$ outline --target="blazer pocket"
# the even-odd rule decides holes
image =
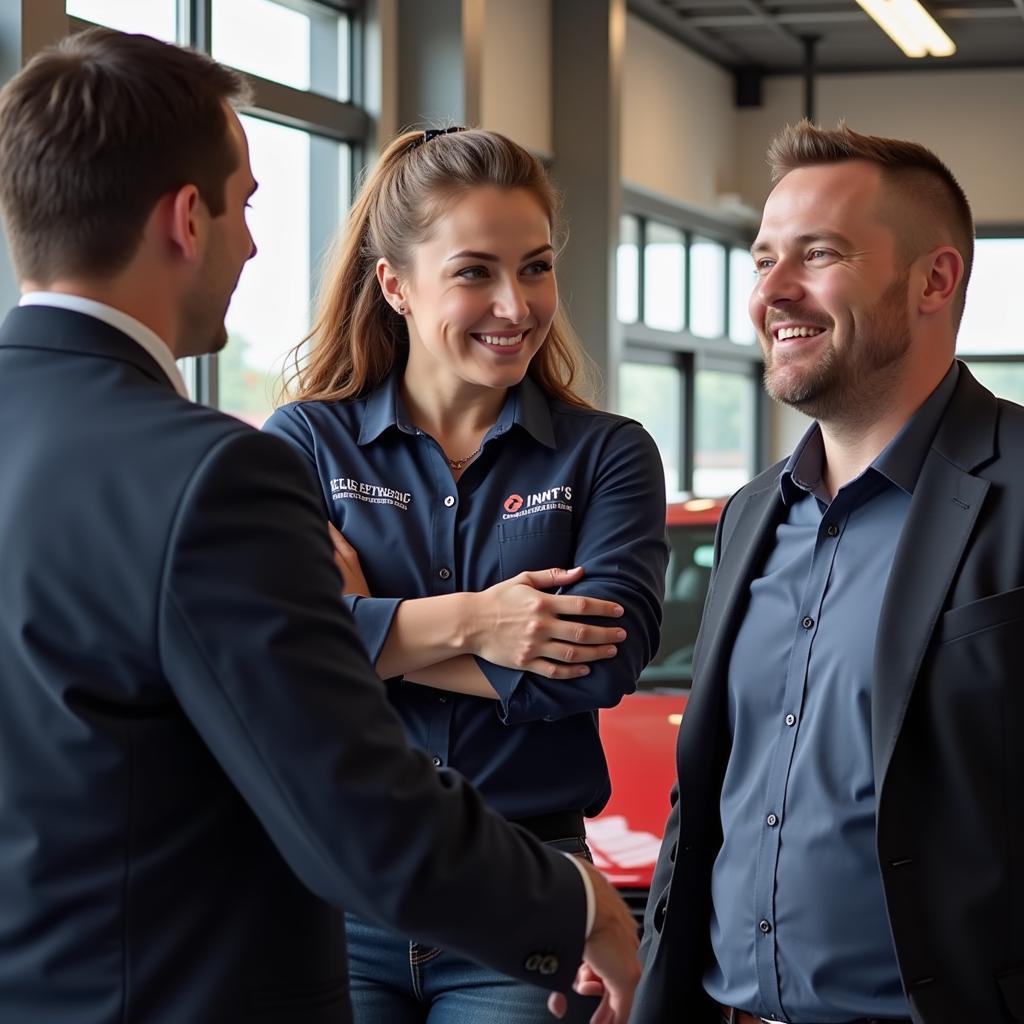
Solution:
[[[986,597],[952,609],[945,613],[940,621],[939,642],[945,644],[982,631],[998,627],[1024,618],[1024,586],[1012,590]]]

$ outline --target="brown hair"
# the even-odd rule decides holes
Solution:
[[[338,400],[361,396],[377,388],[407,354],[409,341],[405,321],[386,301],[376,279],[376,262],[383,257],[399,271],[410,267],[413,246],[426,239],[436,218],[467,191],[482,186],[527,190],[540,202],[554,231],[557,227],[558,195],[540,162],[522,147],[500,134],[478,129],[444,133],[423,144],[424,132],[404,132],[388,145],[362,187],[338,239],[321,288],[318,312],[312,331],[289,355],[294,370],[286,384],[301,400]],[[585,368],[583,352],[565,314],[559,308],[545,342],[531,362],[528,373],[550,397],[579,406],[590,406],[572,387]]]
[[[964,191],[947,165],[928,148],[913,142],[863,134],[850,129],[843,120],[832,130],[822,129],[805,119],[794,125],[786,125],[770,143],[767,154],[773,181],[777,182],[795,168],[857,160],[867,161],[879,167],[885,179],[892,184],[901,202],[912,204],[923,213],[906,232],[913,238],[900,238],[903,243],[924,249],[939,243],[932,228],[936,223],[944,225],[964,261],[964,273],[953,310],[955,325],[961,318],[974,255],[974,226],[970,206]]]
[[[63,276],[115,274],[131,259],[156,200],[188,183],[195,184],[213,217],[224,212],[224,184],[239,162],[230,138],[223,102],[244,102],[248,92],[241,76],[204,55],[142,36],[95,27],[69,37],[34,57],[0,92],[0,196],[14,262],[20,277],[44,284]]]

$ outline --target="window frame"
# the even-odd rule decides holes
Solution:
[[[682,492],[692,494],[696,455],[696,374],[704,369],[749,377],[754,396],[753,473],[768,465],[771,406],[760,384],[763,365],[760,346],[733,342],[727,334],[711,339],[694,334],[690,329],[691,247],[694,239],[721,243],[725,253],[722,293],[722,321],[728,333],[729,325],[732,266],[728,255],[733,248],[749,249],[755,231],[747,225],[714,217],[701,210],[669,201],[636,188],[623,187],[621,217],[631,217],[637,222],[638,266],[635,301],[637,322],[616,321],[623,340],[621,362],[673,365],[681,376],[680,392],[683,397],[680,424],[678,475]],[[686,250],[682,283],[684,328],[674,331],[651,327],[645,323],[644,270],[648,225],[651,221],[681,230]]]
[[[349,180],[342,183],[352,195],[356,177],[365,163],[372,136],[372,120],[365,106],[366,84],[364,80],[365,4],[360,0],[272,0],[278,5],[306,14],[328,12],[349,18],[349,100],[339,100],[316,92],[300,90],[237,68],[253,89],[252,103],[239,107],[239,113],[305,132],[311,136],[347,145],[350,149]],[[214,0],[175,0],[177,15],[177,42],[208,54],[212,52],[212,14]],[[192,372],[195,401],[216,408],[220,407],[218,354],[195,357]],[[318,267],[337,221],[315,215],[317,208],[330,201],[323,190],[316,189],[310,184],[310,268]],[[65,9],[65,0],[22,0],[23,4],[38,3],[46,12],[39,17],[53,18],[55,13],[46,4]],[[69,34],[95,27],[93,22],[65,14]],[[317,176],[314,145],[311,154],[311,180]]]

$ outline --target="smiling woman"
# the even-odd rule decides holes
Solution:
[[[657,650],[667,550],[664,539],[664,485],[658,449],[638,422],[594,410],[576,388],[582,365],[577,342],[558,307],[556,195],[539,161],[506,137],[477,129],[443,133],[406,132],[386,149],[353,208],[326,283],[308,357],[298,348],[297,401],[278,409],[265,428],[297,446],[318,478],[345,595],[366,647],[413,742],[439,767],[455,768],[478,787],[494,810],[543,839],[589,860],[582,820],[603,808],[611,788],[593,711],[619,703]],[[431,1008],[467,1024],[513,1019],[519,1024],[549,1021],[543,989],[507,981],[458,956],[417,946],[354,918],[347,927],[356,1024],[438,1020]],[[573,996],[568,1020],[589,1020],[594,1001]]]

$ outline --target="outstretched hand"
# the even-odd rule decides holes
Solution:
[[[592,1024],[627,1024],[641,971],[638,955],[639,946],[635,921],[621,898],[604,877],[592,865],[586,864],[595,892],[595,916],[593,928],[584,948],[584,961],[577,973],[573,988],[579,995],[599,997],[600,1002],[590,1019]],[[548,1001],[549,1012],[560,1019],[567,1011],[567,999],[563,993],[552,993]]]

